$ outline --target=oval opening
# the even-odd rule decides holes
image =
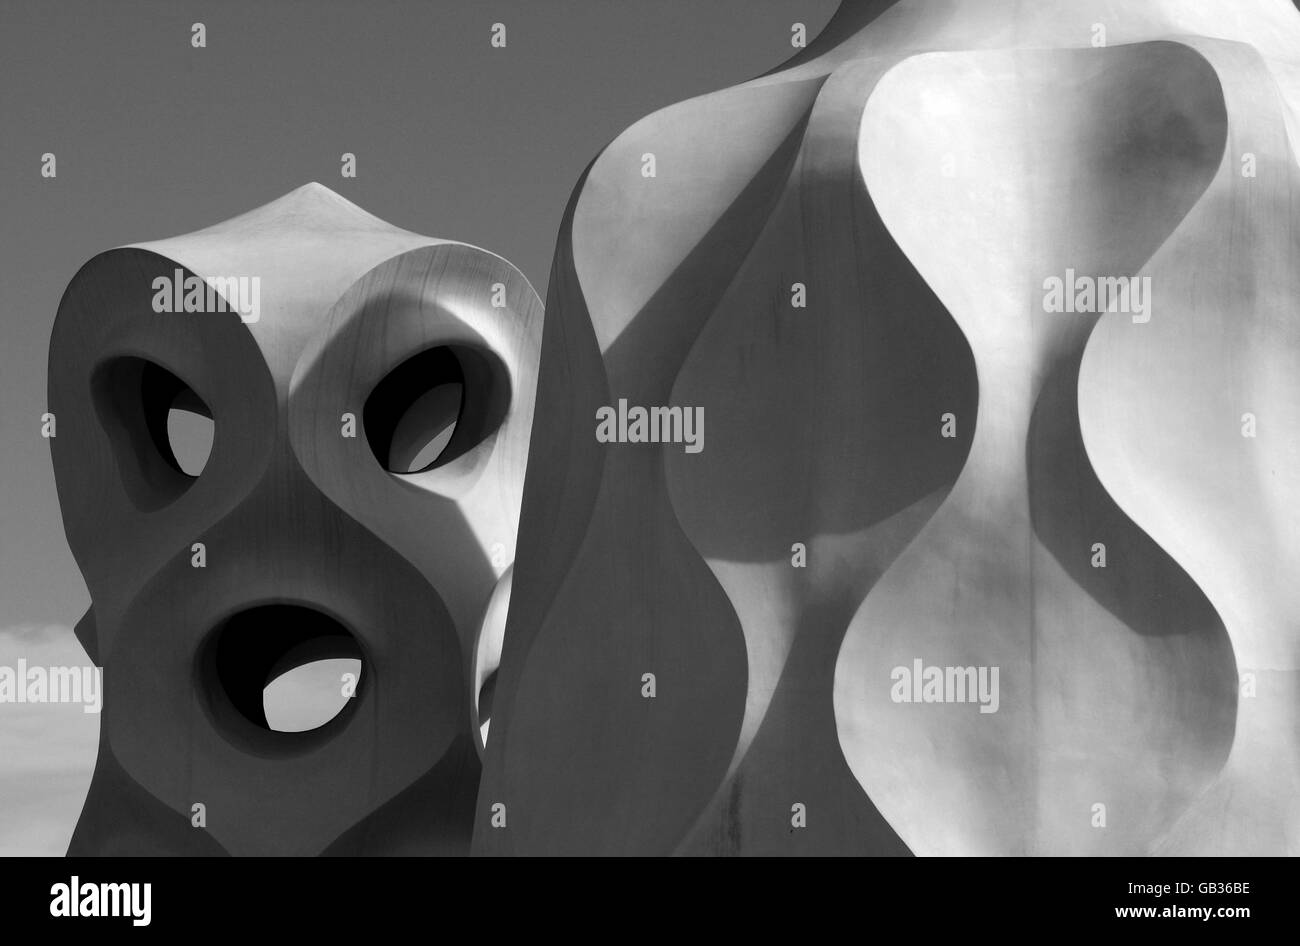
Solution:
[[[250,608],[233,614],[212,632],[202,654],[200,673],[219,721],[242,720],[265,732],[298,734],[325,729],[343,717],[359,693],[364,671],[362,649],[355,638],[340,622],[312,608],[298,605],[274,604]]]
[[[400,474],[418,473],[434,468],[445,458],[450,459],[450,450],[465,401],[465,379],[460,362],[451,348],[443,346],[423,351],[398,365],[375,388],[364,405],[363,421],[369,444],[378,462],[389,472]]]
[[[117,356],[98,365],[92,378],[92,388],[97,414],[109,438],[122,482],[132,502],[142,511],[153,511],[174,502],[196,481],[206,467],[215,439],[215,423],[210,408],[187,383],[163,366],[136,356]]]

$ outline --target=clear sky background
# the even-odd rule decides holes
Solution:
[[[47,444],[40,436],[50,330],[62,291],[83,262],[111,247],[190,232],[247,211],[310,181],[317,180],[397,227],[483,246],[512,260],[545,298],[555,234],[573,185],[590,160],[621,130],[655,109],[765,73],[792,55],[790,24],[804,22],[810,39],[826,24],[838,0],[258,0],[124,2],[0,1],[0,306],[0,664],[81,665],[89,662],[70,632],[90,602],[64,539]],[[0,854],[62,854],[81,806],[94,760],[99,718],[76,707],[0,704]],[[42,179],[39,162],[46,151],[57,155],[57,178]],[[358,177],[340,178],[340,154],[356,153]],[[494,21],[507,25],[506,49],[488,44]],[[192,48],[190,26],[206,24],[207,48]]]

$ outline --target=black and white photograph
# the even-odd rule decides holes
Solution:
[[[1290,868],[1262,866],[1300,853],[1300,0],[0,0],[0,834],[0,867],[24,879],[4,911],[53,929],[192,932],[207,923],[180,892],[190,881],[273,913],[317,888],[454,873],[412,858],[571,859],[536,874],[479,865],[463,878],[469,898],[623,867],[579,862],[681,857],[716,861],[700,875],[757,918],[765,896],[722,858],[831,860],[817,874],[882,878],[871,909],[933,910],[936,891],[954,889],[1016,930],[1050,888],[1055,923],[1250,934]],[[757,870],[779,890],[792,876],[773,863]]]

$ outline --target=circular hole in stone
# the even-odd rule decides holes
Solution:
[[[237,726],[240,721],[268,733],[297,734],[330,730],[343,723],[360,690],[364,673],[364,658],[356,638],[338,620],[307,606],[270,603],[237,612],[213,630],[200,656],[200,674],[218,720]]]

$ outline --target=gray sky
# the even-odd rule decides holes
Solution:
[[[62,291],[83,261],[113,246],[190,232],[255,207],[316,179],[396,226],[483,246],[513,261],[544,297],[558,223],[575,180],[598,150],[621,130],[653,109],[757,75],[791,56],[790,23],[801,20],[814,36],[833,12],[836,0],[423,0],[416,2],[43,3],[6,0],[0,7],[0,112],[6,136],[0,159],[4,305],[0,413],[0,627],[21,622],[75,623],[89,601],[63,539],[46,442],[39,438],[49,331]],[[341,179],[339,158],[346,151],[358,155],[358,178]],[[488,42],[492,22],[506,23],[508,46],[494,50]],[[190,25],[199,20],[207,26],[207,49],[190,47]],[[43,152],[57,155],[57,179],[42,179],[38,169]]]
[[[69,630],[90,603],[63,536],[47,444],[40,436],[50,329],[63,289],[84,261],[110,247],[185,233],[235,216],[315,179],[399,227],[486,247],[517,264],[544,298],[557,227],[573,184],[601,147],[631,123],[657,108],[752,77],[791,57],[790,25],[799,20],[814,37],[837,6],[836,0],[427,0],[419,2],[120,2],[5,0],[0,6],[0,125],[5,131],[0,156],[0,258],[4,259],[0,399],[0,662],[86,663]],[[98,718],[74,708],[0,707],[0,853],[63,853],[93,765]],[[493,22],[507,25],[507,48],[493,50],[488,40]],[[340,154],[357,154],[358,178],[340,178]],[[192,49],[190,27],[196,21],[207,27],[207,48]],[[40,177],[41,155],[57,155],[57,178]]]

